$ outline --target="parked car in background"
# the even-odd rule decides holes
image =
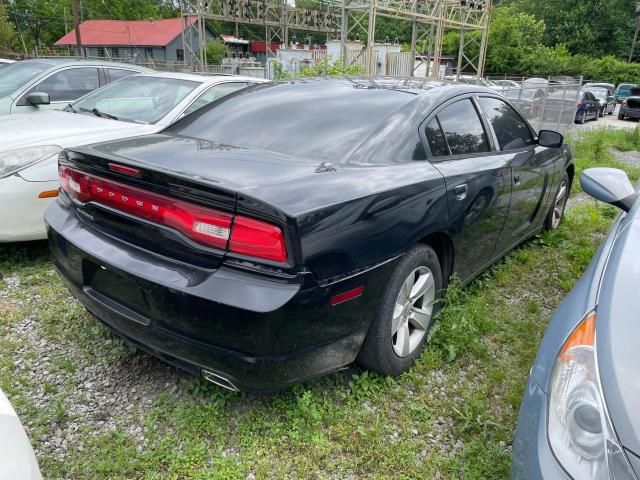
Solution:
[[[583,124],[590,119],[597,120],[598,118],[601,107],[596,97],[589,91],[582,90],[576,106],[575,117],[575,123]]]
[[[640,384],[638,380],[638,356],[640,329],[636,313],[640,308],[637,286],[640,282],[638,266],[638,246],[640,242],[640,204],[637,193],[623,171],[606,168],[585,169],[580,179],[583,190],[598,200],[615,205],[623,210],[583,275],[554,314],[548,326],[529,377],[522,404],[513,446],[512,479],[636,479],[640,477]]]
[[[581,97],[582,92],[571,89],[563,89],[554,91],[545,97],[543,105],[543,122],[547,125],[555,125],[553,124],[568,126],[574,123],[576,118],[576,104],[577,98]]]
[[[519,243],[545,228],[559,227],[575,169],[572,152],[559,133],[544,130],[536,133],[504,97],[485,87],[424,81],[361,79],[310,79],[253,86],[197,111],[158,134],[68,149],[60,157],[61,194],[45,215],[55,265],[71,292],[102,322],[144,350],[227,388],[265,391],[336,370],[354,361],[384,374],[397,375],[410,368],[423,349],[441,293],[452,273],[466,283]]]
[[[509,99],[528,120],[533,120],[539,118],[543,108],[545,96],[545,92],[542,88],[529,87],[517,89],[507,90],[502,92],[505,97]]]
[[[510,80],[504,80],[487,79],[486,82],[486,86],[502,93],[506,92],[508,90],[514,90],[520,88],[520,83]]]
[[[159,132],[176,120],[229,93],[265,80],[223,75],[209,76],[165,72],[143,74],[125,78],[99,89],[71,104],[63,111],[50,111],[42,113],[0,117],[0,229],[0,242],[11,242],[46,238],[43,216],[45,210],[56,198],[59,186],[57,162],[58,154],[63,148],[90,143]]]
[[[606,114],[611,115],[613,114],[617,105],[614,96],[610,94],[608,90],[604,88],[591,87],[587,90],[595,96],[598,102],[599,106],[599,116],[601,117]]]
[[[0,68],[4,67],[11,64],[15,63],[15,61],[10,59],[8,59],[0,58]]]
[[[150,69],[135,65],[96,60],[79,60],[81,59],[63,58],[42,58],[17,62],[0,69],[0,116],[19,113],[33,113],[51,109],[62,109],[69,103],[104,85],[124,77],[143,72],[153,72]]]
[[[636,85],[627,83],[622,83],[617,86],[614,95],[617,103],[620,103],[626,99],[631,95],[631,89],[637,86]]]
[[[587,82],[582,86],[583,90],[588,90],[590,91],[594,89],[603,89],[607,90],[609,96],[613,96],[616,89],[615,85],[609,83],[599,82]]]
[[[36,458],[30,442],[22,425],[14,409],[2,390],[0,390],[0,479],[7,480],[17,479],[24,480],[39,480],[42,478]]]
[[[487,81],[482,78],[478,78],[473,75],[468,75],[462,74],[458,76],[454,75],[449,75],[444,77],[444,80],[458,83],[476,85],[488,86]]]
[[[629,96],[624,99],[621,104],[619,109],[618,116],[618,120],[632,119],[636,120],[640,119],[640,87],[634,86],[629,90]]]

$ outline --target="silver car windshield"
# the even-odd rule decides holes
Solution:
[[[3,67],[0,71],[0,99],[11,94],[46,70],[50,69],[52,65],[46,62],[19,62]]]
[[[152,124],[156,123],[164,117],[195,89],[201,84],[197,81],[149,76],[131,76],[110,84],[83,97],[69,106],[68,110],[77,113],[87,114],[129,122]]]
[[[597,99],[601,100],[606,101],[608,96],[608,91],[604,89],[591,89],[593,90],[589,90]]]

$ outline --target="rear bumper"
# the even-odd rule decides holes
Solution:
[[[548,479],[567,480],[571,479],[556,459],[548,442],[547,427],[547,396],[531,376],[528,381],[520,412],[513,445],[511,479],[539,480]]]
[[[640,109],[636,109],[624,108],[621,107],[619,111],[619,115],[621,115],[626,116],[630,118],[640,118]]]
[[[393,262],[333,285],[322,287],[307,278],[284,279],[272,278],[223,266],[213,271],[200,269],[157,256],[95,231],[79,219],[75,210],[54,203],[45,215],[55,265],[71,292],[96,317],[121,336],[167,362],[199,375],[206,370],[222,377],[240,390],[259,391],[273,390],[336,370],[354,361],[368,328]],[[331,307],[329,297],[361,285],[365,286],[364,294],[359,298]]]

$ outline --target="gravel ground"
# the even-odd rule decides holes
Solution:
[[[628,151],[624,152],[610,147],[609,151],[613,154],[616,161],[635,167],[640,167],[640,152],[634,151]]]
[[[592,129],[605,127],[606,128],[626,128],[630,129],[635,128],[638,124],[638,122],[631,120],[620,120],[616,117],[620,107],[618,105],[612,115],[606,115],[595,120],[589,120],[582,125],[574,124],[570,131],[587,131]]]

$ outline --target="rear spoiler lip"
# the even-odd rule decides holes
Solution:
[[[169,170],[144,162],[139,161],[131,158],[114,155],[110,155],[103,152],[98,156],[91,152],[80,148],[64,149],[61,155],[66,155],[67,159],[72,163],[79,163],[91,169],[91,165],[81,160],[88,158],[92,158],[120,164],[167,176],[173,177],[207,187],[225,191],[225,192],[236,196],[240,188],[235,189],[224,185],[217,181],[178,170]],[[80,162],[74,162],[74,160],[80,160]]]

